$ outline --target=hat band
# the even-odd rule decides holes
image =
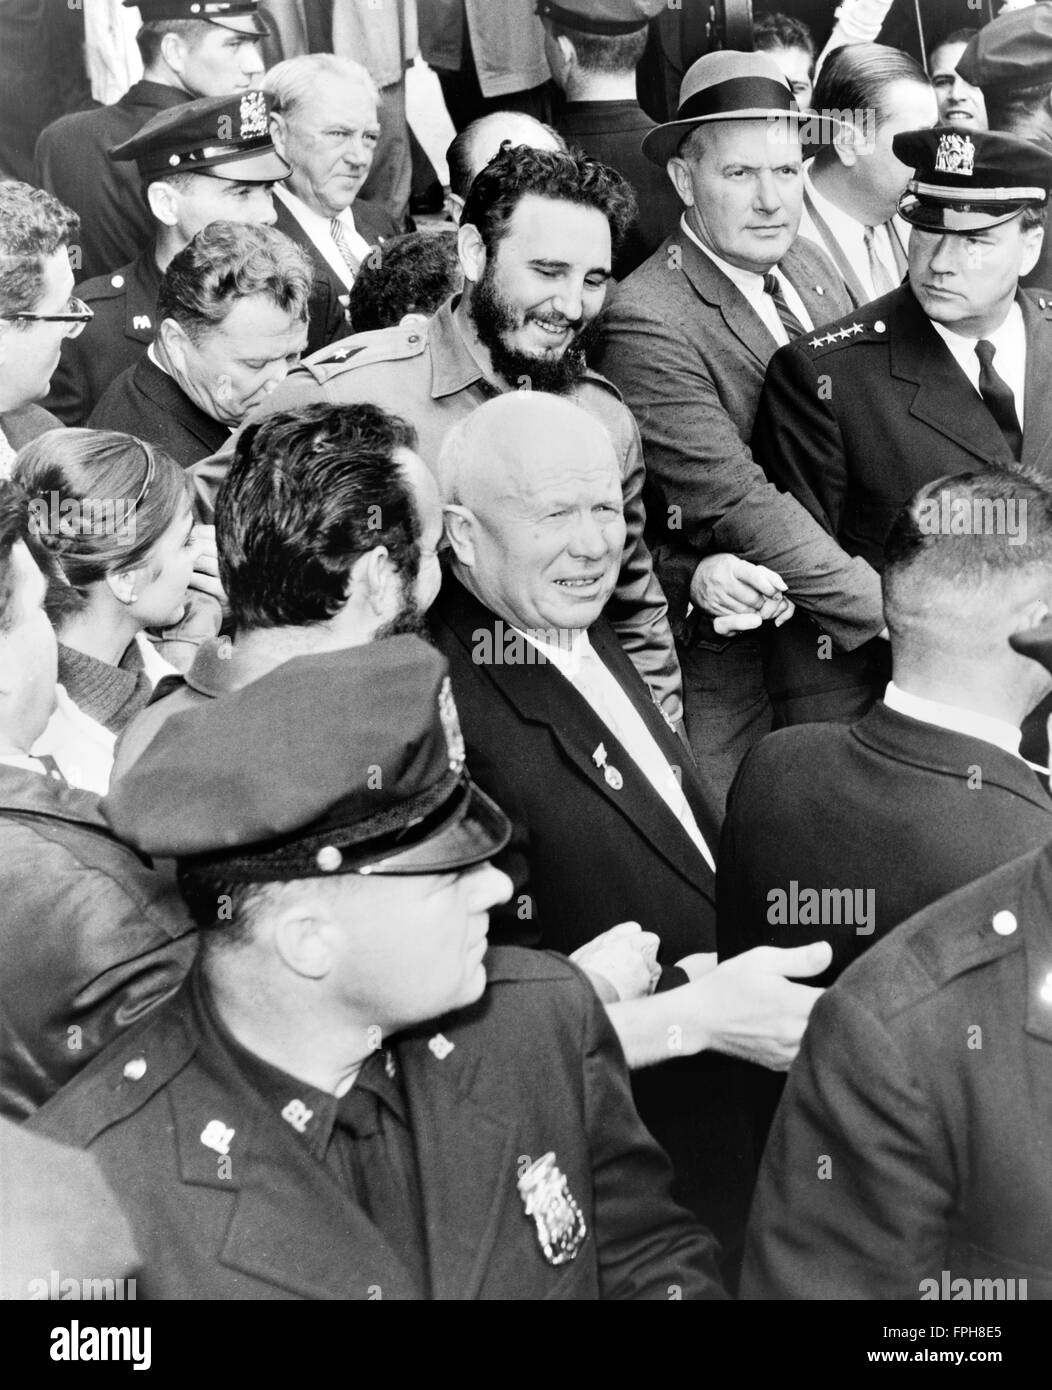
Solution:
[[[995,203],[1007,203],[1023,201],[1047,201],[1049,191],[1037,186],[997,188],[952,187],[930,184],[912,179],[907,186],[909,191],[918,195],[937,199],[944,202],[956,202],[970,204],[986,202]]]
[[[695,119],[703,119],[724,115],[743,115],[754,110],[762,116],[776,109],[788,116],[798,115],[799,111],[788,88],[776,80],[764,77],[731,78],[706,88],[690,97],[679,107],[676,118],[677,122]]]
[[[184,153],[170,155],[166,158],[156,158],[148,164],[144,162],[142,166],[144,173],[181,171],[184,164],[213,163],[244,158],[254,152],[273,147],[273,141],[268,133],[242,142],[238,144],[204,147]]]
[[[549,18],[555,22],[580,32],[604,36],[616,37],[634,33],[646,28],[649,22],[646,18],[625,21],[609,20],[588,17],[547,0],[538,0],[535,13],[539,16]]]
[[[148,8],[150,20],[181,19],[210,19],[214,17],[253,16],[258,10],[258,0],[200,0],[200,3],[188,4],[174,0],[169,4],[150,4]],[[136,4],[138,0],[121,0],[126,7]]]
[[[376,861],[428,838],[438,821],[448,815],[447,805],[457,793],[465,794],[469,786],[463,774],[450,769],[436,784],[413,797],[351,826],[331,826],[278,843],[272,841],[224,848],[205,854],[181,857],[178,861],[179,874],[195,878],[220,879],[232,882],[284,881],[305,877],[325,877],[314,861],[318,851],[333,845],[343,853],[348,867]]]

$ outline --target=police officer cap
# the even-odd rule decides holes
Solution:
[[[1004,14],[983,27],[969,42],[957,65],[957,71],[968,82],[983,89],[1028,87],[1052,82],[1052,7],[1045,4],[1034,5]]]
[[[287,178],[291,168],[275,151],[269,131],[271,100],[263,91],[253,90],[236,95],[207,98],[179,104],[157,113],[129,139],[109,151],[111,160],[136,162],[143,178],[175,173],[202,173],[239,182],[273,182]]]
[[[956,124],[899,133],[893,140],[893,154],[915,172],[899,202],[899,214],[914,226],[934,232],[968,234],[1012,220],[1026,205],[1045,204],[1052,181],[1052,153],[1031,142],[998,132],[964,132]]]
[[[270,31],[259,12],[256,0],[121,0],[124,7],[138,9],[144,24],[168,20],[199,20],[237,32],[252,35],[266,36]]]
[[[101,808],[117,836],[148,856],[178,858],[181,873],[236,882],[284,881],[335,874],[418,874],[447,872],[488,859],[506,845],[511,827],[502,810],[470,781],[465,769],[465,750],[444,656],[415,636],[399,636],[341,651],[294,659],[235,693],[170,717],[127,773],[115,782]]]
[[[606,36],[619,36],[639,31],[646,27],[650,20],[665,8],[665,0],[567,0],[563,3],[556,3],[552,0],[538,0],[536,12],[542,19],[547,18],[560,25],[580,32]]]
[[[642,152],[652,162],[663,168],[689,132],[698,125],[714,121],[783,118],[801,120],[808,119],[800,112],[784,74],[766,53],[746,53],[733,50],[721,50],[707,53],[693,63],[682,80],[676,118],[650,130],[642,142]]]

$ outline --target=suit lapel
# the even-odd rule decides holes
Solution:
[[[528,659],[535,651],[467,592],[452,576],[445,577],[441,614],[469,653],[481,632],[493,632],[494,652],[503,652],[506,659],[487,663],[480,668],[524,720],[547,727],[573,768],[681,875],[707,896],[714,895],[714,875],[679,821],[591,706],[550,663]],[[688,781],[701,808],[705,803],[688,750],[664,724],[645,694],[634,702],[672,764],[682,769],[685,788]],[[616,639],[600,621],[591,631],[608,655]],[[604,767],[617,768],[623,784],[616,788],[607,781]],[[717,843],[700,819],[698,824],[714,856]],[[615,671],[624,689],[631,691],[638,677],[630,679],[620,670]],[[512,650],[513,660],[507,660],[508,642],[519,643]],[[702,808],[702,815],[709,821],[712,813]]]
[[[825,220],[821,215],[805,183],[803,194],[803,202],[813,225],[818,233],[825,251],[833,261],[841,277],[853,308],[866,304],[868,297],[843,251]],[[815,319],[815,327],[819,327],[819,321]]]
[[[816,329],[824,324],[842,316],[853,304],[847,285],[838,286],[828,272],[834,268],[803,242],[798,240],[790,247],[777,268],[797,291]]]
[[[479,1067],[486,1062],[455,1044],[443,1057],[430,1050],[428,1042],[441,1034],[441,1020],[418,1035],[411,1036],[396,1048],[413,1131],[417,1138],[417,1162],[427,1234],[432,1299],[445,1301],[471,1299],[478,1295],[516,1172],[516,1127],[513,1113],[499,1114],[472,1095]],[[447,1031],[455,1037],[455,1025],[447,1024]]]
[[[1026,332],[1026,374],[1024,410],[1022,463],[1052,473],[1052,392],[1048,386],[1052,377],[1052,327],[1049,322],[1052,309],[1045,309],[1028,294],[1024,293],[1019,296]]]
[[[765,369],[772,354],[774,343],[770,332],[739,290],[693,242],[680,228],[680,234],[674,235],[666,245],[680,247],[681,269],[697,293],[706,301],[719,309],[728,328],[758,360]]]
[[[892,376],[916,383],[918,388],[910,406],[910,414],[933,428],[985,464],[1011,462],[1011,455],[1004,437],[981,398],[968,381],[908,288],[904,287],[888,298],[892,320],[888,333]]]
[[[213,452],[225,441],[229,433],[226,428],[206,414],[181,390],[172,378],[144,356],[136,368],[135,383],[144,394],[169,415],[184,429]]]

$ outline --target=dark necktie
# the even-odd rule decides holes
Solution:
[[[777,278],[773,273],[769,273],[764,276],[764,290],[771,296],[780,320],[785,328],[790,340],[804,335],[807,330],[791,310],[785,298]]]
[[[981,397],[1001,430],[1011,450],[1014,459],[1019,460],[1022,452],[1022,431],[1016,411],[1014,393],[993,367],[995,346],[988,340],[979,340],[976,344],[975,351],[981,366],[978,385]]]
[[[48,754],[36,754],[31,755],[42,767],[45,774],[63,788],[68,788],[69,784],[54,757]]]

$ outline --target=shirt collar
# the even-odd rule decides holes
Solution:
[[[829,200],[818,188],[812,179],[812,169],[813,161],[808,161],[804,168],[804,178],[806,191],[815,205],[820,216],[827,224],[838,241],[847,239],[864,247],[865,226]]]
[[[198,991],[201,1023],[207,1045],[222,1052],[267,1109],[283,1120],[300,1138],[314,1157],[322,1161],[331,1140],[341,1098],[318,1089],[264,1060],[239,1043],[218,1016],[204,977],[200,974]],[[364,1086],[378,1096],[403,1124],[409,1123],[397,1065],[393,1052],[386,1048],[367,1057],[355,1081],[355,1086]]]
[[[273,670],[290,658],[284,657],[269,659],[259,652],[250,657],[227,638],[220,637],[206,640],[201,643],[191,665],[184,678],[187,685],[202,695],[214,698],[240,689]]]
[[[460,303],[460,296],[453,296],[440,307],[430,321],[428,335],[432,358],[432,398],[436,399],[458,393],[476,384],[481,384],[494,395],[500,394],[500,389],[487,378],[481,359],[481,345],[472,327],[465,330],[455,312]]]
[[[736,286],[747,297],[755,297],[764,291],[764,276],[756,272],[745,270],[730,264],[704,245],[690,226],[685,211],[681,217],[681,228],[691,240]]]
[[[1006,317],[996,329],[986,335],[984,340],[992,343],[996,354],[1015,349],[1021,339],[1025,340],[1025,329],[1020,306],[1017,300],[1013,300]],[[932,326],[956,358],[974,355],[974,350],[979,339],[958,334],[931,319]]]
[[[280,183],[275,183],[273,192],[308,232],[331,234],[331,223],[334,219],[314,210],[287,187]],[[350,230],[357,232],[352,207],[348,206],[335,217]]]
[[[1018,756],[1021,740],[1021,731],[1009,722],[955,705],[934,701],[903,690],[892,681],[888,685],[883,699],[888,708],[918,721],[976,738],[999,747],[1008,753]]]
[[[586,631],[558,630],[522,629],[510,624],[511,628],[539,651],[546,660],[569,679],[573,679],[579,672],[583,661],[592,648]]]

